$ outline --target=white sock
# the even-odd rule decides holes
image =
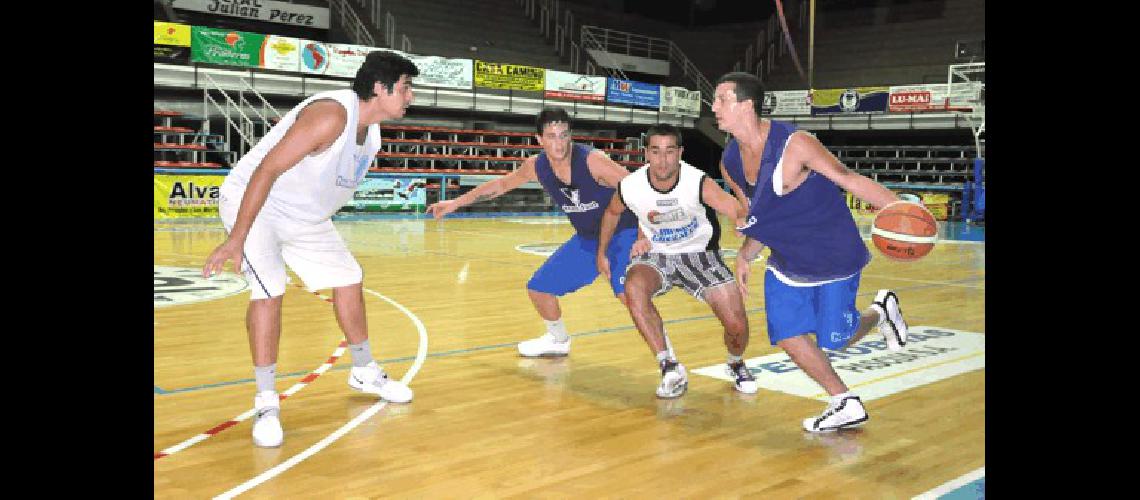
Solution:
[[[359,344],[348,344],[354,367],[364,367],[373,361],[370,350],[370,341],[366,339]]]
[[[254,366],[256,387],[258,392],[271,391],[275,391],[275,374],[276,362],[262,367]]]
[[[544,320],[547,328],[547,332],[553,336],[556,342],[563,343],[569,340],[569,336],[563,321],[560,319],[553,321]]]
[[[727,364],[732,364],[741,362],[743,358],[740,356],[732,355],[730,352],[727,356]]]
[[[656,360],[657,360],[659,364],[663,361],[671,358],[670,353],[668,350],[662,350],[656,354]]]

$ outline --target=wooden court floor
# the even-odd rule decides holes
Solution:
[[[278,371],[278,392],[302,386],[281,403],[285,444],[276,450],[253,447],[250,436],[254,384],[244,321],[248,292],[154,309],[154,495],[158,498],[195,498],[237,494],[249,498],[739,498],[909,498],[985,466],[985,245],[944,241],[919,263],[899,264],[878,255],[863,272],[858,305],[863,310],[880,287],[896,289],[910,327],[924,326],[981,342],[981,352],[947,359],[964,346],[930,348],[950,336],[910,343],[917,359],[892,367],[877,367],[868,358],[890,354],[883,350],[834,362],[863,363],[858,386],[840,372],[864,399],[871,418],[862,429],[815,436],[801,430],[800,421],[823,410],[824,402],[791,390],[793,373],[757,373],[774,384],[750,396],[736,393],[728,382],[693,372],[725,362],[720,325],[707,306],[677,289],[656,300],[681,361],[690,369],[688,393],[676,400],[658,400],[653,392],[660,379],[654,358],[602,279],[562,299],[563,317],[573,337],[570,357],[559,359],[519,358],[514,344],[542,333],[542,323],[525,296],[525,282],[545,258],[540,254],[573,234],[562,217],[337,222],[339,230],[365,270],[366,305],[373,354],[395,379],[411,373],[415,400],[403,405],[383,404],[346,386],[350,357],[344,353],[329,369],[314,373],[336,353],[342,338],[328,301],[293,282],[286,291]],[[224,239],[219,224],[155,224],[154,265],[199,269],[206,255]],[[781,355],[767,340],[760,269],[755,268],[747,304],[751,337],[745,358]],[[721,246],[738,249],[740,238],[726,230]],[[941,371],[968,361],[975,367],[949,376]]]

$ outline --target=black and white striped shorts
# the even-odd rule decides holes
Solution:
[[[654,295],[656,297],[668,292],[674,285],[679,286],[696,298],[703,301],[703,293],[705,289],[734,281],[734,276],[716,249],[701,252],[678,254],[648,253],[632,258],[627,271],[636,265],[646,265],[656,270],[661,277],[662,284]]]

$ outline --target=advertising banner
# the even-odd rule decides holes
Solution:
[[[554,98],[595,102],[601,102],[605,101],[606,77],[589,76],[553,70],[546,70],[545,97]]]
[[[265,35],[239,31],[192,26],[192,35],[191,58],[193,62],[198,62],[250,67],[257,67],[260,63],[260,52],[265,39]]]
[[[218,217],[218,190],[224,179],[225,175],[167,175],[154,175],[154,219]]]
[[[406,211],[423,212],[426,207],[426,180],[422,178],[366,178],[357,188],[352,200],[341,210],[352,212],[373,212]]]
[[[474,60],[474,84],[479,87],[542,92],[545,87],[545,69],[536,67],[510,64],[486,62],[479,60]]]
[[[626,104],[656,109],[660,109],[660,85],[619,79],[610,77],[607,84],[607,101],[613,103]]]
[[[888,108],[889,87],[882,86],[874,87],[856,87],[844,89],[836,89],[814,90],[812,94],[812,115],[858,113],[885,113]]]

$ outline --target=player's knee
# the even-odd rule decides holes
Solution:
[[[280,308],[283,301],[284,291],[281,291],[279,294],[267,297],[251,298],[250,303],[250,308],[262,309],[273,308]]]
[[[801,334],[795,336],[782,339],[777,342],[777,345],[788,352],[794,352],[812,344],[812,340],[808,334]]]
[[[748,326],[746,318],[730,318],[724,323],[725,332],[734,337],[742,336],[748,334]]]
[[[643,279],[630,278],[626,280],[625,289],[625,293],[629,302],[647,302],[652,293],[648,282]]]

